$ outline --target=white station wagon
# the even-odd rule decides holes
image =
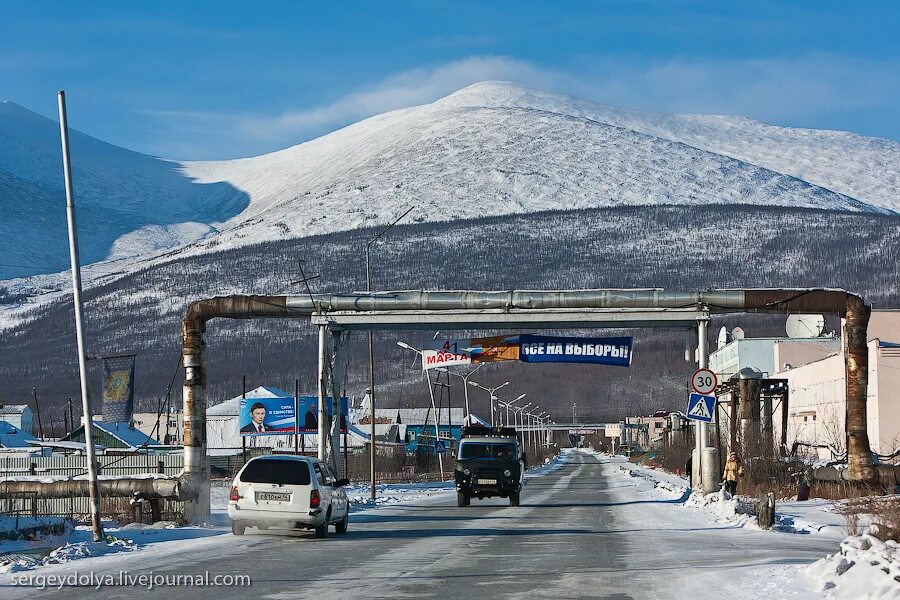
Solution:
[[[350,481],[338,478],[327,464],[311,457],[288,455],[266,455],[253,458],[244,465],[235,478],[231,489],[227,512],[232,521],[232,532],[236,535],[242,535],[248,526],[260,528],[313,529],[317,538],[324,538],[327,534],[329,525],[333,524],[338,534],[346,533],[348,526],[349,503],[344,488]]]

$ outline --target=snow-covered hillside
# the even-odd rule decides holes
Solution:
[[[70,139],[82,258],[85,263],[101,261],[113,252],[120,257],[179,247],[208,233],[212,224],[238,214],[250,202],[246,195],[232,189],[226,184],[198,185],[183,174],[178,163],[144,155],[111,145],[73,130]],[[20,275],[60,271],[68,265],[68,244],[66,234],[65,203],[58,124],[11,102],[0,102],[0,272],[0,280]],[[195,220],[205,226],[190,226]]]
[[[775,127],[741,118],[706,116],[678,116],[631,112],[504,82],[488,82],[470,86],[433,103],[376,116],[306,143],[259,157],[227,161],[176,163],[128,151],[75,132],[71,138],[84,263],[109,259],[86,272],[89,284],[102,274],[126,273],[136,265],[266,241],[340,231],[383,224],[408,206],[415,206],[409,221],[432,222],[570,209],[661,204],[691,206],[722,204],[762,205],[900,214],[900,143],[845,133]],[[11,103],[1,103],[0,114],[0,279],[62,270],[66,264],[65,225],[57,124]],[[53,289],[60,278],[49,275],[5,283],[12,290]]]
[[[747,135],[758,142],[734,142],[748,157],[767,156],[774,147],[784,155],[810,153],[805,135],[744,120],[636,114],[505,83],[485,83],[471,86],[434,103],[374,117],[318,139],[275,153],[242,160],[185,163],[185,172],[201,183],[227,183],[251,196],[249,209],[224,225],[221,233],[199,244],[231,247],[262,239],[325,233],[383,223],[407,206],[415,206],[413,220],[439,221],[552,210],[658,204],[681,205],[747,204],[890,213],[900,207],[898,200],[881,192],[874,201],[856,192],[898,185],[900,144],[852,136],[841,146],[836,137],[823,152],[832,164],[829,177],[836,177],[839,146],[845,154],[861,153],[855,160],[870,167],[867,175],[857,172],[847,177],[842,194],[784,172],[798,169],[794,162],[768,157],[766,167],[724,155],[730,139]],[[875,169],[871,166],[894,156],[894,164]],[[881,145],[895,152],[880,152]],[[826,145],[827,131],[820,136]]]

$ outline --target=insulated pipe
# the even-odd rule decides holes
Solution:
[[[848,352],[847,357],[848,406],[853,405],[848,425],[852,425],[853,441],[847,445],[851,454],[849,480],[868,481],[874,477],[865,430],[858,425],[865,422],[866,369],[867,365],[866,342],[867,307],[859,296],[837,289],[784,289],[714,290],[695,292],[669,292],[659,289],[604,289],[599,290],[511,291],[406,291],[300,296],[241,296],[219,297],[197,301],[189,305],[183,323],[183,346],[186,375],[184,388],[185,452],[185,479],[202,473],[205,442],[205,375],[202,362],[202,335],[207,321],[213,318],[305,317],[334,311],[369,312],[408,310],[483,310],[592,309],[703,308],[712,313],[743,312],[799,313],[827,313],[847,317]],[[196,488],[184,485],[185,492]]]
[[[853,481],[871,481],[877,478],[871,455],[867,427],[867,400],[868,362],[867,327],[871,311],[861,298],[855,296],[848,299],[844,330],[846,385],[846,426],[848,461],[848,480]]]
[[[136,493],[146,498],[178,498],[180,493],[178,477],[158,477],[106,479],[101,478],[97,483],[101,497],[132,497]],[[0,498],[8,498],[25,495],[33,496],[39,499],[51,499],[89,496],[91,481],[86,478],[59,480],[45,482],[37,478],[32,481],[5,481],[0,484]]]

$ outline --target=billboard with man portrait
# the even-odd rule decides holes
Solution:
[[[275,398],[250,398],[241,400],[238,424],[240,434],[245,436],[295,434],[294,397],[277,397]],[[297,399],[297,408],[300,415],[300,433],[313,434],[318,433],[318,398],[314,396],[302,396]],[[341,401],[341,433],[348,433],[347,420],[349,402],[345,396]],[[332,400],[330,396],[326,400],[329,418],[332,414]]]

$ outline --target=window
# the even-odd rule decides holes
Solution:
[[[330,473],[326,464],[316,463],[315,468],[316,473],[318,482],[322,485],[332,486],[335,482]]]
[[[327,473],[330,477],[333,483],[335,483],[338,479],[337,475],[333,469],[330,465],[326,465]]]
[[[517,446],[509,443],[491,443],[465,442],[460,445],[459,454],[459,459],[463,460],[470,459],[499,459],[518,460]]]
[[[249,462],[240,477],[241,482],[254,483],[269,483],[287,485],[309,485],[311,481],[308,465],[303,461],[255,459]]]

